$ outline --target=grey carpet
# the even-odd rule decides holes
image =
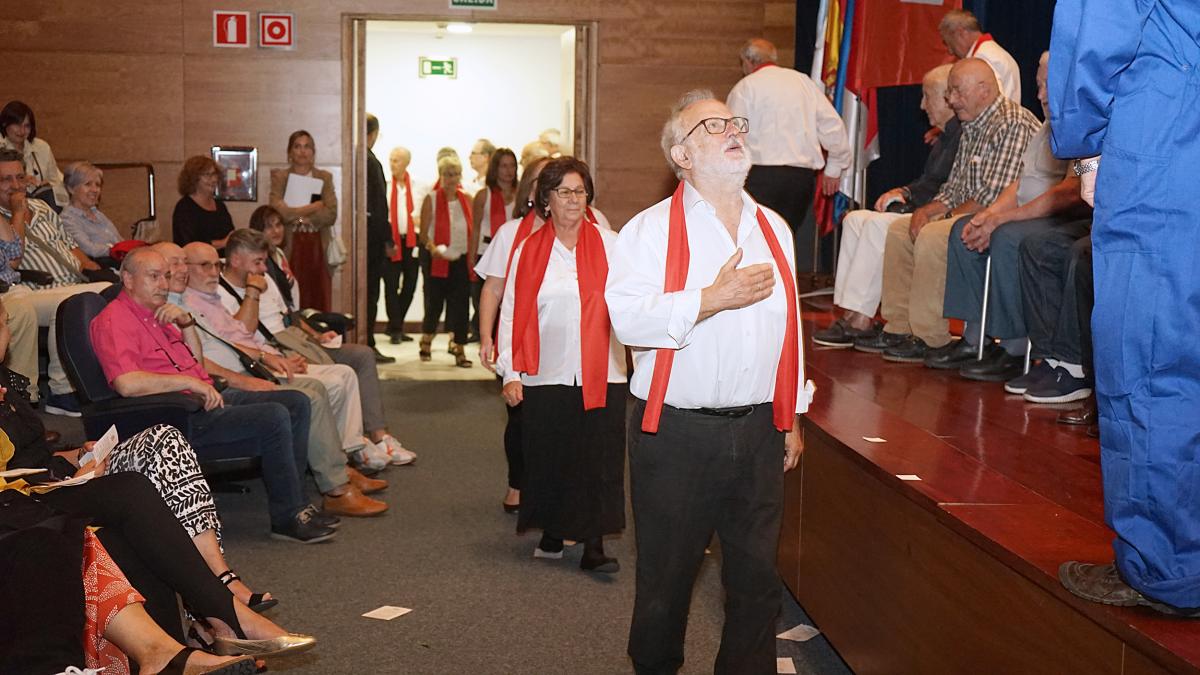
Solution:
[[[319,643],[314,652],[271,662],[273,673],[573,673],[602,675],[633,672],[624,650],[634,591],[632,517],[625,535],[605,543],[610,554],[619,558],[624,569],[612,578],[585,574],[577,568],[581,547],[571,548],[561,562],[534,561],[531,556],[538,534],[515,535],[515,517],[501,511],[506,466],[500,440],[505,416],[494,381],[408,381],[390,380],[383,383],[390,428],[420,458],[415,466],[390,468],[383,475],[393,483],[384,495],[392,510],[382,518],[347,520],[333,543],[305,546],[268,539],[262,484],[249,481],[250,495],[218,494],[227,557],[254,590],[273,592],[281,604],[267,615],[290,630],[317,635]],[[718,645],[722,616],[718,546],[697,581],[689,626],[684,673],[710,673]],[[805,643],[778,641],[779,655],[793,657],[799,673],[841,674],[850,672],[822,636]],[[779,631],[800,623],[811,623],[781,585],[785,606]],[[386,622],[359,616],[384,604],[413,608],[411,614]]]

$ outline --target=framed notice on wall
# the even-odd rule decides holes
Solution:
[[[257,201],[257,151],[256,147],[234,146],[212,146],[211,151],[212,157],[220,167],[221,173],[218,189],[218,197],[225,201]]]

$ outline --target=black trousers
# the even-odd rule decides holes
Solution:
[[[638,551],[635,602],[628,649],[638,675],[675,674],[684,662],[684,640],[693,585],[714,530],[721,543],[723,585],[726,593],[724,627],[714,672],[718,674],[775,674],[775,622],[781,603],[776,557],[782,514],[784,435],[773,427],[771,404],[757,406],[752,413],[740,418],[714,417],[664,406],[658,434],[645,434],[640,429],[646,402],[636,401],[628,427],[631,498]]]
[[[791,228],[797,261],[801,260],[801,244],[798,232],[811,208],[816,188],[816,170],[790,166],[775,166],[753,165],[750,170],[745,185],[746,190],[760,205],[771,208],[784,218]]]
[[[240,626],[234,610],[234,597],[210,570],[193,543],[148,479],[140,473],[125,472],[97,477],[82,485],[57,489],[34,498],[61,512],[92,518],[94,524],[102,528],[96,533],[103,545],[134,587],[146,598],[144,609],[164,631],[181,644],[185,640],[176,596],[177,592],[192,612],[202,617],[220,619],[240,633]]]
[[[1024,316],[1033,358],[1051,358],[1074,364],[1086,364],[1090,373],[1092,286],[1091,261],[1091,239],[1088,233],[1088,220],[1061,228],[1054,228],[1028,236],[1021,243],[1019,253],[1019,282]],[[1089,358],[1083,357],[1086,349]]]
[[[469,303],[469,280],[466,256],[449,263],[449,271],[447,277],[437,278],[431,275],[432,258],[428,250],[422,249],[420,253],[421,266],[424,277],[425,313],[423,324],[423,334],[435,334],[444,309],[446,318],[446,330],[453,334],[453,340],[459,344],[466,344],[468,327]]]
[[[84,663],[83,632],[85,623],[84,592],[81,570],[82,526],[67,533],[43,527],[32,527],[5,537],[0,545],[0,592],[6,601],[0,605],[0,675],[18,675],[61,672],[68,666],[82,667]]]
[[[375,346],[374,336],[381,281],[388,319],[387,334],[403,333],[404,319],[411,304],[416,287],[419,264],[413,247],[403,249],[402,261],[394,261],[381,252],[372,254],[367,266],[367,282],[368,288],[367,306],[368,346]]]
[[[506,406],[507,420],[504,432],[504,447],[507,465],[507,481],[510,488],[516,490],[521,490],[521,479],[524,469],[522,442],[522,429],[523,403],[519,403],[515,406]],[[497,381],[501,381],[501,378],[497,377]]]

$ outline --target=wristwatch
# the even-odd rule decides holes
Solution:
[[[1091,158],[1093,159],[1076,161],[1073,170],[1075,175],[1079,177],[1097,170],[1099,166],[1100,160],[1099,158]]]
[[[196,322],[194,317],[190,313],[185,316],[187,317],[186,322],[175,321],[178,328],[187,328],[195,325]]]

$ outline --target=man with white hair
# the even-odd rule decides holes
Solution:
[[[389,157],[391,180],[388,199],[389,203],[389,220],[392,236],[392,246],[389,253],[390,271],[384,273],[384,294],[388,301],[388,333],[392,344],[413,339],[403,333],[404,321],[415,294],[419,271],[419,263],[417,253],[417,222],[419,218],[419,205],[425,199],[421,184],[414,184],[408,171],[411,160],[411,151],[400,145],[391,150]],[[397,297],[394,311],[390,300],[393,296]]]
[[[749,131],[745,135],[745,142],[752,165],[745,186],[754,199],[782,215],[794,232],[801,226],[811,206],[816,187],[816,173],[822,170],[821,191],[829,196],[837,190],[840,175],[853,161],[845,127],[841,118],[825,96],[824,91],[807,76],[793,69],[778,67],[776,47],[767,40],[758,38],[747,41],[740,53],[740,62],[745,77],[734,85],[727,98],[727,103],[733,114],[749,120]]]
[[[990,33],[983,33],[977,17],[969,11],[955,9],[946,13],[939,24],[939,32],[943,42],[950,54],[959,59],[978,58],[988,63],[994,72],[1002,94],[1014,103],[1021,104],[1021,83],[1019,67],[1013,57],[993,39]]]
[[[663,130],[660,144],[681,181],[673,196],[638,214],[622,229],[612,255],[605,296],[617,339],[633,349],[635,367],[630,388],[636,399],[628,432],[631,496],[638,548],[635,603],[628,649],[638,674],[673,673],[680,669],[692,587],[714,530],[721,541],[727,613],[715,672],[775,672],[775,620],[780,608],[780,591],[775,563],[783,502],[783,473],[796,465],[803,447],[796,415],[807,412],[812,389],[805,385],[791,234],[781,216],[756,204],[742,188],[751,167],[744,140],[748,123],[706,90],[690,91],[676,104]]]

